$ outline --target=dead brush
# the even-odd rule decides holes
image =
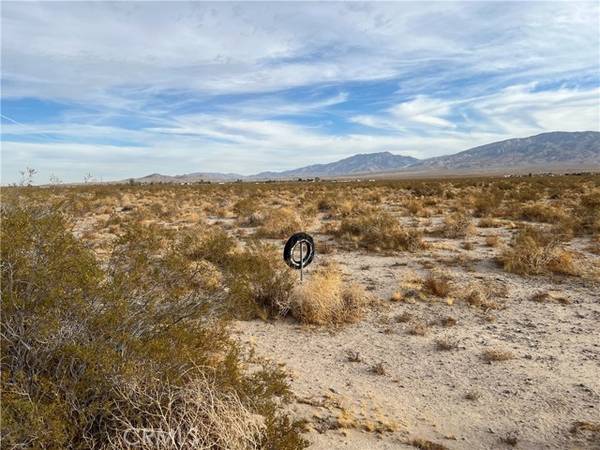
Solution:
[[[358,322],[363,316],[368,299],[367,295],[363,288],[356,284],[344,285],[341,272],[335,265],[321,267],[311,274],[310,278],[293,290],[291,298],[291,312],[296,319],[303,323],[321,325],[335,325]]]
[[[489,290],[484,287],[478,286],[471,286],[466,292],[463,298],[466,303],[473,307],[479,308],[484,310],[497,309],[500,307],[498,303],[490,299],[490,297],[492,294]]]
[[[413,323],[413,325],[409,328],[408,332],[410,335],[419,336],[425,336],[429,330],[429,326],[424,322],[420,321],[417,321]]]
[[[543,292],[538,292],[533,295],[529,300],[539,303],[550,303],[554,302],[559,303],[565,305],[571,304],[571,300],[565,297],[548,292],[541,291]]]
[[[296,211],[287,207],[268,209],[264,214],[264,218],[261,225],[256,231],[257,236],[268,238],[284,238],[299,230],[304,229],[304,224]]]
[[[474,233],[474,227],[471,218],[464,212],[458,211],[445,216],[443,223],[438,230],[438,233],[447,238],[463,238]]]
[[[484,217],[479,220],[478,225],[479,227],[484,228],[497,228],[502,226],[502,223],[496,219],[495,219],[491,217]]]
[[[417,448],[421,450],[449,450],[448,447],[438,443],[433,442],[429,440],[421,438],[415,438],[409,442],[412,446]]]
[[[485,242],[486,246],[491,247],[496,247],[499,245],[500,241],[499,236],[497,235],[488,235],[487,237],[486,235]]]
[[[431,295],[442,298],[447,297],[451,290],[451,284],[450,286],[451,278],[447,274],[439,272],[431,271],[423,281],[422,287],[425,292]]]
[[[515,358],[514,354],[508,350],[498,349],[486,349],[482,354],[482,359],[488,363],[500,361],[505,361],[510,360]]]
[[[457,339],[451,337],[445,336],[446,337],[441,337],[436,339],[435,342],[436,349],[440,351],[449,351],[454,350],[458,348],[459,342]]]
[[[569,275],[575,275],[580,272],[574,261],[572,254],[562,249],[558,240],[555,235],[537,228],[529,227],[525,227],[517,232],[512,241],[510,246],[501,254],[500,259],[506,271],[522,275],[535,275],[553,272]]]
[[[338,228],[334,233],[337,238],[347,243],[353,243],[357,246],[362,247],[368,250],[379,251],[395,251],[400,250],[415,251],[424,248],[424,243],[422,239],[422,233],[416,229],[402,226],[398,220],[389,213],[382,210],[374,210],[365,213],[357,217],[343,218]]]

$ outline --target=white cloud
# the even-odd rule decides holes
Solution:
[[[423,157],[452,152],[496,140],[554,130],[598,130],[599,8],[598,2],[446,2],[316,3],[25,2],[2,3],[2,101],[34,98],[61,102],[67,110],[20,125],[3,121],[2,161],[3,179],[10,180],[24,165],[34,165],[44,173],[77,180],[88,171],[109,178],[122,178],[158,171],[177,173],[203,170],[253,172],[334,160],[354,153],[387,150]]]

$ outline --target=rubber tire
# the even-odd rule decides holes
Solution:
[[[283,252],[283,258],[288,266],[294,269],[301,269],[300,262],[295,261],[292,257],[293,249],[299,242],[303,241],[307,244],[308,250],[303,259],[303,268],[305,268],[312,262],[315,255],[315,247],[313,238],[305,232],[300,232],[291,236],[286,243]]]

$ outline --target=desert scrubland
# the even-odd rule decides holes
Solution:
[[[600,448],[600,175],[356,182],[294,182],[173,185],[166,184],[15,187],[2,189],[2,448],[82,448],[331,449]],[[299,274],[286,266],[281,255],[285,239],[300,230],[315,237],[317,254],[300,284]]]

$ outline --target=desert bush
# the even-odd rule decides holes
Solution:
[[[518,217],[523,220],[538,222],[554,223],[565,219],[566,215],[562,209],[541,203],[536,203],[531,205],[523,206],[519,212]]]
[[[335,266],[323,266],[311,274],[309,279],[295,288],[292,294],[291,312],[300,322],[318,325],[352,323],[358,321],[364,315],[367,298],[365,291],[357,284],[344,285],[340,271]]]
[[[5,205],[2,210],[1,288],[2,292],[2,446],[8,448],[55,448],[88,449],[123,448],[119,441],[127,432],[130,439],[143,428],[161,436],[173,430],[176,421],[182,431],[196,430],[197,434],[179,434],[180,441],[160,446],[153,442],[152,448],[203,448],[304,448],[298,427],[279,411],[277,398],[289,399],[285,375],[269,364],[245,356],[238,344],[230,339],[226,324],[220,316],[211,314],[211,303],[221,301],[221,294],[205,290],[195,282],[197,269],[174,243],[165,245],[172,237],[154,228],[135,226],[126,230],[115,245],[107,264],[100,265],[93,254],[72,235],[64,218],[53,210]],[[250,362],[258,366],[250,373],[243,369]]]
[[[503,197],[503,192],[499,190],[494,190],[490,192],[483,192],[476,196],[473,203],[473,213],[475,217],[482,217],[491,215],[495,214],[500,207],[502,203]]]
[[[494,228],[501,227],[502,223],[495,219],[491,217],[484,217],[479,220],[478,225],[479,227],[484,228]]]
[[[500,241],[500,239],[498,235],[488,235],[487,237],[486,235],[485,241],[486,245],[490,247],[496,247],[499,245]]]
[[[482,359],[489,363],[496,361],[505,361],[510,360],[515,358],[514,354],[510,351],[502,349],[485,349],[482,354]]]
[[[334,233],[336,237],[346,242],[352,242],[360,246],[369,250],[380,251],[387,251],[400,250],[415,251],[424,247],[424,243],[422,239],[422,233],[414,228],[408,228],[403,226],[390,214],[384,211],[379,210],[375,210],[357,217],[342,219],[338,228]]]
[[[438,272],[430,272],[427,276],[423,281],[423,290],[428,293],[435,296],[440,297],[445,297],[449,294],[451,289],[450,282],[451,281],[450,277],[446,274]]]
[[[229,303],[237,316],[243,318],[252,318],[256,317],[269,318],[282,317],[289,313],[291,305],[291,294],[295,281],[292,271],[281,261],[281,256],[274,246],[256,241],[252,241],[244,249],[233,256],[227,268],[227,281],[229,288]]]
[[[465,237],[468,235],[473,233],[474,228],[470,217],[465,212],[457,211],[444,217],[444,221],[439,231],[444,237],[451,238],[456,238]]]
[[[501,254],[500,259],[506,271],[524,275],[533,275],[546,273],[551,271],[573,275],[578,272],[572,256],[563,250],[556,235],[538,228],[530,227],[525,227],[517,232],[508,248]]]
[[[582,232],[590,233],[596,236],[600,236],[600,190],[598,189],[580,197],[579,204],[575,211],[577,218],[580,223],[579,228]]]
[[[204,260],[209,261],[219,266],[223,266],[227,264],[237,246],[236,241],[221,228],[217,226],[208,228],[204,227],[197,227],[190,230],[186,230],[181,237],[181,244],[187,257],[193,260]]]
[[[263,217],[262,224],[257,231],[257,235],[261,237],[274,238],[285,238],[296,232],[302,231],[304,229],[304,225],[297,212],[290,208],[284,207],[267,210]]]

